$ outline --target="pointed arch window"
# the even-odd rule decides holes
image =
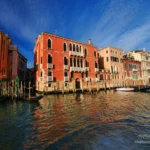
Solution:
[[[52,76],[52,72],[50,71],[48,71],[48,76]]]
[[[49,38],[48,40],[48,49],[51,49],[52,47],[52,42]]]
[[[74,67],[76,67],[76,59],[74,57]]]
[[[75,51],[75,45],[73,43],[73,51]]]
[[[84,50],[84,55],[87,56],[87,49]]]
[[[49,53],[48,58],[48,63],[52,63],[52,57]]]
[[[70,42],[70,51],[72,51],[72,44]]]
[[[64,65],[68,65],[68,60],[65,56],[64,59]]]
[[[95,68],[98,68],[97,63],[96,61],[95,64]]]
[[[76,51],[79,52],[79,48],[77,44],[76,47]]]
[[[72,66],[72,58],[70,58],[70,66]]]
[[[67,49],[66,43],[63,44],[64,51],[68,50]]]

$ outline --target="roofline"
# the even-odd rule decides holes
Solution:
[[[77,41],[67,38],[53,34],[45,32],[43,32],[39,35],[44,35],[45,34],[49,35],[60,38],[67,40],[71,40],[70,41],[78,43],[89,46],[94,47],[98,50],[97,46],[92,45],[85,43]]]
[[[18,53],[25,59],[27,60],[25,61],[28,61],[27,57],[26,59],[18,50]]]
[[[125,51],[123,49],[114,47],[112,46],[106,46],[106,47],[99,49],[102,50],[108,48],[112,48],[120,50],[121,51]]]

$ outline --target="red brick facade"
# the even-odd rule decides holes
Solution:
[[[80,42],[75,41],[65,38],[50,34],[46,33],[42,33],[36,40],[34,51],[35,65],[37,70],[36,71],[36,86],[37,90],[41,91],[45,89],[46,88],[51,89],[52,85],[52,84],[57,87],[59,83],[71,83],[76,83],[73,85],[70,84],[70,86],[74,86],[77,88],[83,88],[83,86],[87,84],[87,81],[95,82],[99,80],[99,76],[98,55],[98,49],[90,43],[92,41],[89,41],[89,44],[85,44]]]

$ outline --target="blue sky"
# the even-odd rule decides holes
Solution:
[[[116,47],[121,48],[126,51],[131,50],[137,49],[141,49],[145,48],[146,50],[150,51],[150,0],[0,0],[0,28],[4,33],[8,33],[9,37],[13,39],[13,43],[17,45],[20,51],[28,60],[28,67],[33,67],[33,51],[34,47],[35,39],[41,32],[47,32],[73,39],[79,41],[87,43],[88,39],[92,39],[92,43],[100,49],[100,47],[112,46]]]

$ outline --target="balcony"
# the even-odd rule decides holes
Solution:
[[[70,51],[69,52],[70,57],[71,55],[74,56],[84,57],[84,53],[80,52]]]
[[[64,65],[64,69],[67,70],[69,69],[69,66],[68,65]]]
[[[52,63],[48,63],[48,68],[53,69],[53,64]]]
[[[48,76],[48,81],[53,81],[53,76]]]
[[[42,64],[40,64],[40,69],[42,69]]]
[[[70,67],[70,73],[71,71],[78,72],[84,72],[85,69],[80,67]]]
[[[43,81],[43,78],[41,77],[38,78],[39,81]]]
[[[64,77],[64,81],[66,82],[71,80],[70,79],[69,77]]]
[[[96,78],[96,82],[100,81],[99,80],[99,78]]]
[[[139,70],[134,68],[132,70],[133,72],[137,72]]]
[[[90,81],[90,79],[91,78],[87,77],[85,79],[86,82]]]
[[[95,72],[99,72],[99,68],[95,68]]]
[[[85,71],[89,71],[89,67],[85,67]]]

